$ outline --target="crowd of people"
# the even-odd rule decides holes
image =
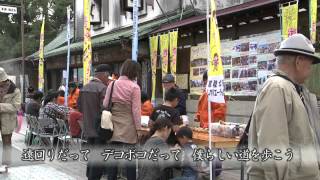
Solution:
[[[99,65],[95,68],[94,77],[91,81],[80,89],[76,83],[72,82],[68,84],[68,88],[62,86],[57,90],[49,90],[45,96],[42,92],[34,90],[32,87],[28,88],[27,100],[24,106],[24,113],[37,117],[41,125],[46,133],[52,133],[58,126],[56,119],[60,119],[66,121],[69,126],[70,134],[74,137],[79,137],[82,132],[87,141],[87,146],[91,149],[95,149],[102,146],[107,146],[124,149],[143,147],[143,148],[158,147],[167,151],[176,148],[194,148],[192,141],[192,130],[188,127],[183,127],[183,115],[187,115],[186,104],[187,95],[175,84],[175,79],[172,74],[168,74],[161,79],[165,94],[163,104],[154,106],[146,92],[142,92],[137,82],[140,75],[141,69],[140,64],[131,60],[127,60],[123,64],[121,68],[120,76],[115,75],[110,65],[104,64]],[[182,176],[187,176],[191,179],[196,179],[200,170],[200,166],[192,163],[190,167],[188,162],[183,164],[159,162],[151,166],[147,165],[142,162],[139,163],[139,178],[136,173],[136,164],[127,162],[125,166],[127,179],[149,179],[150,177],[166,179],[173,178],[172,167],[183,167]],[[113,163],[107,167],[93,161],[89,161],[87,165],[87,175],[88,179],[98,179],[106,173],[109,180],[117,180],[118,170],[121,164],[117,163]],[[100,131],[100,123],[102,111],[109,107],[111,101],[111,106],[113,129],[112,137],[108,140]],[[199,108],[195,119],[200,122],[201,127],[208,127],[208,118],[200,114],[207,113],[207,109],[202,101],[206,101],[207,96],[204,90],[204,97],[199,103]],[[150,129],[150,134],[143,141],[137,132],[141,127],[141,116],[147,116],[150,118],[148,126]],[[65,90],[68,89],[67,105],[65,103]],[[224,115],[222,111],[222,115],[217,120],[224,120]],[[159,173],[149,173],[153,171],[159,171]],[[56,144],[57,139],[54,139],[53,144]],[[207,79],[206,74],[203,79]]]
[[[162,78],[162,85],[165,90],[164,100],[162,104],[154,106],[146,93],[141,91],[138,81],[141,70],[139,63],[131,60],[127,60],[123,63],[119,77],[114,73],[110,65],[104,64],[99,65],[95,68],[94,77],[89,83],[79,88],[76,82],[68,83],[68,91],[67,104],[64,97],[66,88],[61,86],[58,90],[49,90],[45,95],[31,87],[28,90],[26,101],[22,106],[24,113],[36,117],[46,133],[52,133],[57,127],[57,119],[64,120],[69,126],[71,135],[78,138],[82,132],[87,141],[88,147],[93,150],[102,147],[110,147],[121,150],[136,149],[143,149],[149,151],[154,148],[164,152],[180,149],[184,152],[180,157],[181,161],[176,161],[171,159],[154,161],[140,160],[137,165],[134,161],[124,163],[118,162],[101,164],[94,161],[88,161],[86,174],[89,180],[100,179],[105,173],[109,180],[116,180],[119,167],[124,168],[128,180],[172,179],[177,180],[191,180],[198,179],[199,173],[203,171],[203,165],[190,159],[194,149],[198,147],[193,141],[193,132],[183,120],[183,116],[187,115],[186,104],[187,95],[175,84],[175,77],[169,73]],[[248,124],[245,135],[249,149],[266,149],[286,151],[289,147],[298,158],[292,162],[276,161],[271,161],[264,163],[251,161],[247,163],[248,169],[248,175],[250,179],[320,179],[319,165],[320,119],[316,96],[312,94],[302,85],[310,75],[312,64],[320,63],[320,58],[314,55],[314,48],[308,39],[299,33],[282,42],[280,48],[274,52],[277,59],[277,68],[274,75],[267,80],[258,94],[253,112]],[[2,164],[10,165],[11,149],[10,151],[12,133],[17,124],[17,114],[21,106],[21,95],[19,90],[12,81],[10,81],[4,69],[0,67],[0,126],[3,145]],[[208,95],[205,90],[199,100],[195,121],[200,122],[200,127],[208,129]],[[113,126],[112,135],[108,139],[101,130],[101,115],[104,110],[109,110],[112,114],[111,121]],[[226,104],[211,103],[213,122],[225,121]],[[143,142],[139,133],[142,128],[141,116],[148,116],[150,119],[148,123],[149,133]],[[181,175],[174,177],[173,172],[175,168],[181,168]],[[203,74],[203,82],[205,87],[208,79],[207,73]]]

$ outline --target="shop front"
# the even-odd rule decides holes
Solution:
[[[218,24],[221,38],[222,60],[223,60],[225,81],[224,85],[225,91],[228,100],[228,121],[242,122],[246,122],[251,113],[255,98],[261,86],[270,75],[275,68],[275,57],[272,52],[280,45],[281,39],[280,24],[279,5],[279,1],[260,1],[258,0],[223,9],[217,11]],[[202,81],[202,75],[207,69],[206,42],[207,44],[206,21],[205,15],[198,15],[182,20],[182,21],[162,26],[157,30],[151,33],[151,37],[167,33],[173,30],[178,30],[179,34],[178,39],[177,76],[185,76],[189,81],[177,78],[177,84],[189,93],[189,98],[187,106],[190,114],[190,118],[194,118],[192,114],[197,110],[197,101],[204,88]],[[308,4],[302,1],[299,5],[298,32],[307,35],[309,31],[308,26]],[[161,58],[158,58],[158,63],[156,79],[156,87],[161,86]],[[162,88],[156,88],[156,95],[158,103],[162,103]],[[319,95],[320,89],[313,88],[312,91]],[[158,52],[158,57],[161,57],[160,52]]]

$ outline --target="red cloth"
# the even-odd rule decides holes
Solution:
[[[204,128],[208,128],[208,95],[205,91],[201,96],[198,103],[198,109],[196,115],[197,120],[200,121],[200,127]],[[212,113],[211,111],[212,122],[216,122],[221,121],[219,120],[225,121],[226,111],[226,104],[224,103],[211,103],[211,105]]]
[[[70,132],[71,136],[75,136],[74,137],[80,136],[81,132],[81,128],[78,121],[82,120],[82,113],[79,112],[75,110],[71,110],[69,117],[69,122]]]
[[[141,115],[144,116],[151,116],[151,115],[153,111],[153,106],[150,100],[145,101],[142,105],[141,110]]]

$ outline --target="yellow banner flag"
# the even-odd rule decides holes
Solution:
[[[282,24],[281,22],[282,30],[282,39],[286,39],[292,35],[297,33],[298,23],[298,3],[294,4],[284,7],[281,8],[281,16]]]
[[[216,7],[215,0],[211,0],[211,8],[210,29],[210,59],[209,63],[207,91],[208,93],[209,101],[219,103],[224,103],[224,86],[223,82],[224,78],[223,65],[222,67],[221,50],[220,37],[219,30],[217,24],[216,11]]]
[[[43,92],[44,90],[44,33],[45,19],[43,19],[42,26],[41,25],[40,39],[39,56],[39,63],[38,80],[38,87],[39,91]]]
[[[83,85],[86,85],[90,80],[91,67],[92,61],[92,50],[91,37],[90,14],[90,0],[84,0],[84,39],[83,58]]]
[[[178,31],[172,31],[174,32],[169,32],[170,40],[170,66],[171,72],[174,76],[175,77],[176,77],[176,73],[177,59],[177,52],[178,36]]]
[[[164,77],[168,72],[168,57],[169,41],[169,35],[167,34],[162,34],[164,35],[160,35],[160,50],[162,62],[162,77]]]
[[[313,44],[317,43],[316,42],[316,31],[317,15],[317,0],[310,0],[309,6],[310,4],[309,10],[310,8],[309,13],[309,18],[310,20],[309,19],[310,24],[309,22],[310,28],[310,39]]]
[[[155,96],[156,80],[156,76],[157,60],[158,43],[158,36],[152,36],[154,37],[150,37],[150,52],[152,75],[152,102],[155,103]]]

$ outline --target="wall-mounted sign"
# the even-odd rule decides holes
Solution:
[[[99,54],[96,52],[94,52],[93,55],[93,62],[98,62],[99,60]]]
[[[16,7],[4,6],[0,6],[0,12],[3,13],[13,14],[17,14],[17,8]]]
[[[123,0],[124,4],[124,9],[127,11],[132,11],[133,9],[133,0]],[[138,3],[139,11],[143,10],[144,6],[144,4],[145,0],[138,0]]]
[[[63,78],[67,78],[67,70],[63,70]]]
[[[187,90],[188,88],[188,74],[176,74],[176,84],[180,87],[178,88],[183,89]]]
[[[71,61],[71,65],[75,65],[76,61],[76,57],[78,56],[72,56]]]
[[[91,20],[91,24],[100,24],[101,22],[101,13],[102,1],[100,0],[91,0],[91,7],[90,12],[91,18],[90,16]]]
[[[82,55],[77,55],[76,64],[81,64],[82,62]]]
[[[147,5],[152,6],[154,6],[154,0],[146,0]]]

